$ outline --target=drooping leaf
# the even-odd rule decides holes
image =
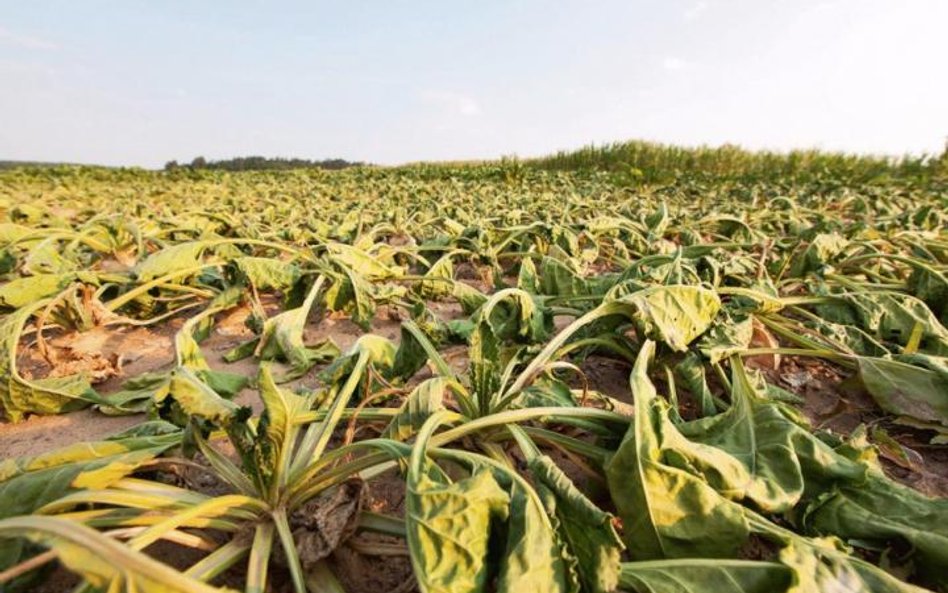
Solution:
[[[184,418],[180,418],[174,423],[185,424],[187,417],[196,416],[207,420],[218,426],[226,426],[238,413],[243,414],[242,408],[229,400],[222,397],[203,381],[192,371],[185,367],[178,367],[170,375],[168,382],[157,391],[154,396],[155,405],[159,407],[171,406],[184,414]]]
[[[347,382],[354,371],[360,358],[365,357],[368,363],[385,376],[389,375],[394,365],[396,359],[397,349],[391,341],[384,337],[373,334],[365,334],[358,339],[348,351],[337,357],[325,369],[320,372],[320,377],[331,384],[340,387]]]
[[[16,309],[57,294],[78,278],[75,273],[64,273],[62,274],[41,274],[14,279],[0,286],[0,308]]]
[[[448,379],[438,376],[427,380],[418,385],[409,395],[400,408],[398,413],[390,422],[381,436],[404,442],[414,435],[432,414],[444,408],[443,401],[447,387]]]
[[[673,426],[668,416],[668,403],[658,396],[647,374],[649,360],[654,350],[654,343],[647,340],[639,354],[631,378],[635,407],[634,422],[615,454],[608,461],[605,468],[609,489],[623,522],[625,543],[634,559],[689,557],[725,557],[733,555],[748,537],[749,529],[740,507],[725,500],[701,479],[685,471],[665,464],[662,452],[662,434]]]
[[[430,353],[437,354],[434,346],[422,330],[416,325],[410,322],[402,323],[400,331],[400,340],[391,366],[390,379],[408,380],[422,368],[429,359]],[[436,357],[440,359],[440,354]]]
[[[937,355],[948,355],[948,331],[935,316],[925,303],[919,299],[909,295],[886,292],[850,293],[842,297],[854,313],[862,328],[883,340],[894,342],[903,346],[907,344],[917,324],[921,326],[921,351]]]
[[[112,592],[143,593],[222,593],[226,590],[202,583],[125,545],[119,541],[73,521],[51,517],[30,516],[26,517],[14,517],[0,520],[0,538],[24,538],[53,550],[61,563],[71,571],[75,572],[95,587]]]
[[[576,558],[576,567],[584,590],[593,593],[608,593],[616,588],[619,578],[620,557],[623,546],[613,526],[613,517],[595,506],[547,456],[533,458],[529,465],[531,472],[542,486],[539,490],[548,512],[555,515],[561,533],[570,553]]]
[[[341,267],[349,269],[356,274],[368,280],[379,280],[397,277],[401,271],[396,267],[390,266],[382,262],[380,258],[375,257],[356,247],[340,243],[331,243],[327,246],[334,259],[341,263]]]
[[[454,268],[452,258],[454,253],[449,253],[444,255],[432,264],[430,268],[425,272],[424,279],[415,286],[414,290],[424,299],[433,300],[441,299],[446,297],[452,295],[454,288]]]
[[[487,296],[475,288],[462,282],[455,282],[454,285],[452,295],[460,304],[464,313],[468,315],[472,314],[487,301]]]
[[[675,374],[679,381],[689,390],[699,403],[702,417],[714,415],[717,411],[711,391],[707,381],[705,367],[698,354],[690,353],[674,368]]]
[[[261,337],[256,349],[256,354],[263,360],[284,360],[290,366],[290,370],[278,377],[278,382],[285,382],[302,376],[317,363],[330,360],[339,354],[338,347],[329,339],[311,347],[304,343],[303,336],[307,317],[321,289],[322,281],[320,277],[310,290],[305,301],[300,307],[283,312],[265,321]]]
[[[81,374],[35,379],[25,379],[17,369],[17,351],[21,335],[27,322],[34,313],[48,304],[48,300],[40,300],[19,309],[0,320],[0,402],[7,417],[14,422],[21,420],[25,413],[56,414],[85,407],[93,403],[105,403],[91,386],[87,378]]]
[[[470,367],[471,387],[481,402],[489,401],[499,391],[505,362],[501,359],[500,342],[488,321],[480,320],[470,338]]]
[[[831,264],[837,256],[843,252],[849,244],[848,240],[838,233],[819,233],[812,239],[807,247],[796,260],[791,268],[790,275],[797,277],[803,277],[807,272],[820,270],[825,266]]]
[[[568,407],[577,406],[578,402],[568,384],[549,376],[541,376],[529,386],[523,390],[511,403],[511,408],[548,407],[561,406]]]
[[[576,575],[571,574],[569,558],[557,533],[539,498],[528,486],[513,480],[507,487],[509,495],[509,505],[507,510],[505,547],[501,555],[497,585],[498,593],[516,593],[520,591],[541,589],[553,593],[578,593],[579,587]],[[610,574],[603,574],[603,579],[610,580]]]
[[[711,364],[715,364],[731,355],[742,351],[748,348],[753,336],[753,317],[749,316],[739,321],[728,318],[724,322],[716,324],[702,337],[698,344],[698,348],[704,356],[708,358]]]
[[[787,566],[776,562],[743,560],[690,558],[671,560],[657,560],[623,563],[620,576],[619,590],[631,593],[700,593],[705,591],[719,593],[790,593],[796,571]]]
[[[652,287],[637,291],[603,305],[612,308],[628,307],[630,318],[644,338],[661,341],[674,350],[683,352],[691,342],[708,330],[721,305],[720,299],[714,292],[697,286],[676,285]]]
[[[871,474],[866,483],[848,487],[844,486],[828,491],[820,496],[807,507],[802,523],[808,530],[821,534],[831,534],[845,539],[884,544],[901,540],[910,547],[912,562],[918,573],[927,583],[944,588],[948,583],[948,576],[943,569],[948,563],[948,499],[929,498],[916,491],[885,478],[880,472]]]
[[[262,477],[261,481],[270,487],[272,493],[287,483],[293,454],[300,428],[300,424],[296,421],[299,415],[308,411],[312,407],[313,397],[297,395],[286,391],[277,386],[268,364],[262,364],[260,370],[258,380],[260,397],[264,405],[264,411],[257,428],[257,435],[264,437],[255,440],[255,472]]]
[[[486,590],[489,575],[488,546],[492,521],[506,519],[509,496],[496,482],[489,470],[482,470],[467,478],[453,482],[430,460],[416,468],[412,467],[407,478],[406,513],[407,538],[414,570],[419,587],[423,593],[479,593]]]
[[[851,555],[840,552],[833,541],[809,540],[805,542],[801,538],[791,542],[781,550],[779,558],[782,563],[794,569],[796,576],[793,592],[810,593],[822,593],[828,591],[844,593],[880,592],[893,593],[926,593],[925,590],[901,581],[884,571]]]
[[[294,286],[300,277],[300,268],[294,263],[272,258],[245,256],[234,259],[234,263],[240,271],[253,285],[258,290],[272,290],[287,291]]]
[[[549,257],[544,257],[541,261],[538,277],[539,291],[543,294],[570,297],[586,295],[591,292],[589,283],[573,269],[562,261]]]
[[[521,262],[518,274],[517,287],[522,290],[531,294],[537,294],[539,290],[539,285],[536,267],[531,257],[524,257]]]
[[[9,459],[0,463],[0,519],[33,513],[38,509],[74,491],[103,489],[128,475],[163,452],[180,443],[181,437],[180,431],[154,435],[123,434],[98,442],[78,443],[46,453],[27,458]],[[22,541],[8,539],[0,541],[0,570],[10,567],[23,559]]]
[[[325,300],[326,307],[332,311],[343,311],[350,314],[353,322],[360,326],[364,331],[368,331],[375,314],[375,288],[367,279],[350,267],[340,265],[341,275],[326,291]]]
[[[196,267],[201,264],[201,256],[208,246],[206,242],[200,241],[183,243],[167,247],[150,255],[136,266],[136,275],[140,281],[145,282],[173,273]]]
[[[882,409],[894,414],[910,416],[921,420],[938,422],[948,426],[948,377],[931,370],[894,360],[872,357],[859,357],[857,360],[860,378],[866,389]]]
[[[74,489],[101,489],[131,473],[139,466],[179,443],[181,437],[179,431],[156,436],[126,436],[111,440],[78,443],[29,458],[9,459],[0,462],[0,500],[5,501],[0,507],[0,518],[28,514]]]

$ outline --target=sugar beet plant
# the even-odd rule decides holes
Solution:
[[[382,533],[386,543],[359,545],[362,555],[408,555],[415,579],[405,585],[432,592],[541,591],[911,591],[948,589],[948,500],[916,491],[885,472],[893,460],[915,471],[926,460],[885,431],[905,426],[936,456],[948,440],[948,254],[944,183],[931,175],[844,182],[830,172],[805,178],[690,180],[632,190],[613,174],[546,172],[504,163],[460,168],[354,169],[336,173],[106,172],[93,169],[20,170],[0,176],[2,407],[8,421],[90,407],[102,414],[149,417],[122,434],[0,464],[0,585],[15,591],[34,588],[56,562],[78,576],[77,591],[342,591],[346,580],[334,555],[359,533]],[[173,333],[171,362],[125,379],[120,390],[96,387],[123,370],[109,356],[79,356],[61,343],[68,337],[130,330]],[[845,377],[832,394],[843,403],[857,391],[875,404],[866,425],[840,435],[810,425],[802,367]],[[248,336],[217,360],[202,347],[225,317],[243,314]],[[374,483],[394,477],[403,485],[404,506],[371,510],[365,500]],[[610,360],[628,376],[628,389],[603,383],[594,361]],[[361,334],[344,348],[329,328],[347,318]],[[193,551],[172,568],[161,552],[169,546]],[[399,323],[398,339],[381,336],[380,317]]]

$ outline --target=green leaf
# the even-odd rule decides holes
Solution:
[[[391,421],[382,434],[382,438],[388,438],[403,442],[414,436],[428,418],[434,413],[444,408],[443,399],[450,380],[445,377],[437,376],[423,382],[413,389],[401,406],[397,414]]]
[[[341,277],[335,280],[326,292],[325,299],[326,306],[329,310],[349,313],[353,322],[360,326],[364,331],[369,331],[371,322],[375,314],[375,287],[366,278],[349,267],[340,265]]]
[[[489,470],[483,469],[467,478],[453,482],[429,459],[422,463],[412,465],[407,478],[406,513],[406,532],[413,568],[420,590],[424,593],[478,593],[487,590],[489,572],[488,549],[492,521],[505,519],[510,497],[497,483]]]
[[[271,258],[245,256],[234,259],[234,263],[240,271],[251,283],[258,290],[270,290],[287,291],[293,287],[300,278],[300,268],[294,263]]]
[[[753,336],[753,318],[749,316],[739,321],[728,318],[719,323],[714,324],[698,343],[699,350],[709,361],[713,365],[727,358],[733,354],[746,350],[749,346]]]
[[[454,268],[452,258],[456,253],[452,252],[442,256],[427,270],[422,281],[414,286],[415,292],[424,299],[431,300],[438,300],[452,295],[454,290]]]
[[[675,351],[684,352],[689,344],[709,329],[721,306],[721,302],[715,292],[696,286],[675,285],[646,288],[603,304],[603,308],[615,309],[628,308],[628,315],[644,338],[663,342]]]
[[[140,282],[147,282],[166,275],[201,265],[201,257],[208,244],[204,241],[195,241],[167,247],[150,255],[136,266],[136,274]]]
[[[0,397],[4,412],[12,422],[21,421],[25,413],[56,414],[81,408],[94,403],[106,403],[91,386],[87,378],[80,374],[58,377],[29,380],[20,375],[16,365],[17,351],[24,327],[33,314],[47,305],[49,300],[41,300],[21,308],[0,320]]]
[[[539,493],[549,513],[554,514],[558,521],[558,528],[571,553],[576,559],[577,568],[584,590],[593,593],[608,593],[616,588],[619,578],[620,556],[624,547],[612,524],[613,517],[596,506],[580,491],[559,467],[548,456],[537,456],[529,462],[530,470],[537,480]]]
[[[885,358],[859,357],[857,361],[860,378],[868,392],[882,409],[893,414],[910,416],[921,420],[938,422],[948,426],[948,377],[928,369]]]
[[[42,299],[53,296],[59,293],[77,279],[76,273],[64,273],[62,274],[41,274],[14,279],[0,286],[0,308],[10,308],[15,309],[32,304]]]
[[[331,340],[326,340],[315,346],[309,347],[304,343],[303,336],[307,318],[321,288],[323,281],[321,276],[313,285],[305,301],[300,307],[286,311],[266,320],[260,340],[255,353],[263,360],[282,359],[288,363],[290,370],[276,379],[281,383],[300,377],[310,370],[316,363],[329,361],[339,355],[339,350]]]
[[[630,593],[790,593],[796,571],[781,563],[743,560],[689,558],[677,560],[658,560],[624,563],[621,570],[619,589]]]
[[[836,488],[823,494],[807,507],[803,520],[804,526],[810,531],[823,534],[832,534],[848,540],[873,541],[883,546],[899,539],[909,546],[912,562],[918,574],[927,582],[942,588],[948,586],[948,576],[944,569],[948,564],[948,499],[932,499],[886,478],[881,473],[872,475],[866,483]]]
[[[922,330],[921,351],[939,355],[948,355],[948,330],[940,322],[924,302],[912,296],[898,293],[884,293],[862,292],[848,294],[841,297],[850,307],[856,316],[863,329],[883,340],[894,342],[903,346],[907,344],[917,324],[921,325]]]
[[[647,374],[649,360],[654,352],[654,343],[648,340],[643,346],[632,373],[631,382],[635,405],[634,421],[618,449],[604,467],[610,492],[624,524],[624,539],[634,559],[686,557],[725,557],[733,555],[748,537],[748,525],[740,507],[724,499],[701,479],[683,470],[667,465],[663,458],[662,436],[666,430],[675,430],[668,416],[668,403],[658,396]]]

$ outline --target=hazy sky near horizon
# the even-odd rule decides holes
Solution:
[[[157,167],[172,159],[187,161],[198,154],[213,159],[252,154],[312,158],[338,157],[380,163],[543,154],[591,143],[636,138],[683,144],[737,143],[750,148],[816,148],[892,154],[940,152],[948,132],[948,0],[561,0],[281,2],[239,1],[54,0],[29,2],[0,0],[0,158]]]

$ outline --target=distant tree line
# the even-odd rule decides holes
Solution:
[[[166,163],[164,169],[170,171],[181,169],[197,170],[201,169],[235,171],[282,170],[313,168],[335,170],[366,165],[362,162],[354,162],[340,159],[311,160],[295,158],[270,158],[259,156],[238,157],[224,160],[208,161],[202,156],[197,156],[189,163],[178,163],[175,159]]]

